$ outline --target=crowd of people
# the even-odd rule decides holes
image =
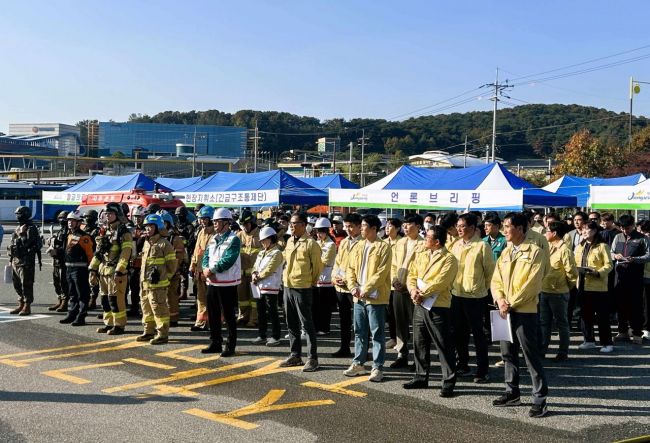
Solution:
[[[201,352],[229,357],[236,354],[238,327],[257,328],[258,336],[252,343],[274,347],[282,345],[281,318],[285,320],[290,352],[281,367],[301,366],[306,373],[319,369],[318,337],[331,334],[332,312],[339,312],[340,342],[332,357],[352,359],[345,376],[369,375],[370,382],[383,381],[387,347],[398,353],[388,367],[410,369],[415,373],[404,389],[427,388],[431,369],[430,350],[435,346],[442,371],[441,397],[453,397],[457,378],[471,376],[474,383],[490,382],[488,349],[491,339],[490,310],[509,320],[514,340],[500,342],[501,360],[496,365],[504,367],[506,392],[492,403],[496,406],[520,405],[519,354],[523,354],[532,381],[533,403],[529,416],[544,417],[548,390],[543,361],[548,355],[554,321],[560,337],[556,363],[569,359],[571,326],[576,321],[585,338],[578,351],[596,348],[595,325],[602,354],[613,352],[615,340],[641,345],[650,335],[650,220],[638,223],[627,213],[615,221],[612,214],[577,212],[567,220],[554,213],[508,213],[501,219],[497,213],[408,214],[403,218],[383,218],[355,213],[317,218],[300,213],[277,212],[264,219],[246,208],[237,214],[226,208],[198,205],[193,212],[184,206],[171,213],[153,204],[146,208],[110,203],[101,211],[59,213],[60,228],[47,240],[47,253],[52,257],[54,286],[58,301],[48,309],[66,314],[61,323],[84,327],[89,311],[101,305],[103,324],[96,332],[111,335],[124,335],[128,316],[141,317],[143,333],[135,339],[157,345],[168,343],[171,328],[178,327],[180,303],[191,292],[197,298],[193,332],[209,331],[209,343]],[[15,212],[19,225],[13,234],[9,251],[19,304],[10,314],[31,315],[36,261],[43,244],[28,207],[18,207]],[[476,370],[470,371],[470,335],[473,340]],[[617,335],[612,334],[611,324],[617,323]],[[222,334],[222,321],[228,333],[225,340]],[[414,366],[408,362],[413,351]]]

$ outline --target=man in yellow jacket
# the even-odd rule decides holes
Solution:
[[[440,397],[452,397],[456,379],[456,363],[451,334],[451,318],[450,314],[451,298],[450,291],[458,271],[457,259],[444,247],[448,239],[446,229],[441,226],[435,226],[426,231],[424,249],[419,252],[409,268],[407,284],[412,301],[415,305],[413,323],[415,367],[416,373],[412,380],[402,386],[406,389],[422,389],[427,387],[430,368],[430,348],[432,342],[437,350],[441,366],[443,382]]]
[[[291,218],[292,236],[287,240],[284,255],[286,266],[283,273],[285,314],[289,333],[291,353],[289,357],[279,365],[283,367],[302,366],[301,324],[307,335],[307,342],[309,357],[303,368],[303,372],[312,372],[318,369],[318,362],[316,334],[312,313],[313,293],[313,287],[317,282],[322,268],[321,255],[321,250],[317,243],[306,233],[307,221],[306,215],[302,213],[294,213]]]
[[[379,382],[383,380],[383,367],[385,359],[385,325],[386,309],[390,299],[390,273],[392,254],[390,246],[378,237],[378,233],[381,228],[381,222],[376,215],[367,215],[362,218],[361,228],[362,242],[351,251],[346,273],[347,284],[351,291],[354,301],[355,356],[351,365],[343,374],[349,376],[366,375],[367,371],[364,366],[368,354],[369,342],[368,336],[370,331],[373,343],[373,367],[368,381]]]
[[[474,340],[477,364],[477,369],[474,379],[474,383],[485,383],[489,381],[488,342],[483,329],[485,311],[488,303],[488,291],[495,265],[493,254],[490,246],[477,235],[478,229],[478,220],[475,214],[468,213],[460,215],[456,227],[461,238],[452,245],[451,252],[458,261],[459,268],[452,289],[452,295],[451,310],[456,352],[458,357],[456,374],[460,376],[469,375],[469,340],[470,330]]]
[[[147,341],[151,344],[163,344],[168,342],[168,338],[170,323],[170,309],[168,303],[168,289],[170,285],[170,280],[175,274],[178,263],[175,249],[167,239],[160,234],[165,228],[162,217],[157,214],[149,214],[144,221],[147,238],[142,251],[142,264],[140,276],[141,294],[140,302],[143,314],[142,321],[144,328],[143,334],[135,339],[139,341]]]
[[[504,231],[508,244],[498,260],[491,282],[491,291],[502,318],[509,320],[513,336],[513,342],[505,341],[500,342],[502,358],[505,363],[505,373],[506,393],[493,401],[493,406],[516,406],[521,405],[519,383],[519,349],[523,352],[532,383],[533,391],[533,405],[528,414],[533,418],[543,417],[547,412],[546,398],[548,391],[547,381],[539,354],[537,305],[545,272],[545,255],[539,247],[525,240],[528,227],[528,218],[523,213],[508,213],[504,220]]]

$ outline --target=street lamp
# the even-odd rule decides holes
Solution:
[[[638,94],[640,92],[640,88],[639,84],[650,84],[650,82],[646,82],[632,79],[634,78],[630,76],[630,101],[629,124],[629,151],[632,152],[632,132],[633,110],[633,98],[634,94]]]

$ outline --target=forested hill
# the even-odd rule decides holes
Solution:
[[[292,149],[314,150],[317,137],[341,137],[341,146],[346,147],[349,142],[358,142],[364,128],[369,152],[413,154],[429,150],[444,150],[454,153],[463,151],[463,144],[466,135],[470,143],[468,152],[484,155],[485,145],[491,143],[492,112],[470,112],[418,117],[400,121],[390,121],[378,119],[336,119],[321,121],[315,117],[300,116],[283,112],[242,110],[233,114],[212,110],[187,112],[165,111],[153,116],[132,114],[128,121],[160,123],[230,125],[253,128],[257,122],[261,138],[261,149],[278,153]],[[498,155],[506,159],[540,157],[546,157],[565,144],[573,133],[586,127],[598,138],[608,144],[622,146],[627,143],[629,115],[596,108],[577,105],[554,105],[531,104],[498,110],[497,123],[497,144],[499,148]],[[648,119],[641,117],[634,119],[634,131],[648,125]]]

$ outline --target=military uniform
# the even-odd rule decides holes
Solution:
[[[127,321],[126,314],[126,292],[128,276],[128,268],[131,257],[133,245],[132,236],[127,227],[119,219],[109,225],[104,232],[100,232],[100,236],[96,239],[97,250],[90,265],[91,277],[91,285],[98,277],[103,311],[104,328],[99,328],[97,332],[106,332],[111,335],[122,334]]]
[[[31,210],[26,207],[19,207],[16,211],[20,225],[13,233],[9,250],[9,255],[12,268],[12,279],[14,288],[18,296],[19,306],[9,313],[14,314],[27,315],[31,314],[30,306],[33,302],[33,287],[35,276],[35,269],[36,255],[40,245],[40,238],[38,230],[32,223],[30,219],[31,215]],[[24,217],[19,214],[19,211],[24,211]]]
[[[67,212],[63,211],[58,215],[58,219],[61,223],[61,227],[59,231],[51,236],[48,242],[48,253],[53,259],[53,271],[52,275],[54,288],[58,299],[56,304],[47,309],[51,311],[66,312],[68,307],[68,288],[67,275],[65,263],[65,246],[68,235],[67,220]]]
[[[259,227],[254,227],[248,234],[243,228],[237,235],[241,242],[241,255],[242,277],[241,283],[238,287],[238,301],[239,311],[238,322],[243,323],[248,323],[248,326],[253,327],[257,325],[257,307],[256,302],[252,295],[251,288],[251,276],[256,259],[262,247],[259,238]]]

